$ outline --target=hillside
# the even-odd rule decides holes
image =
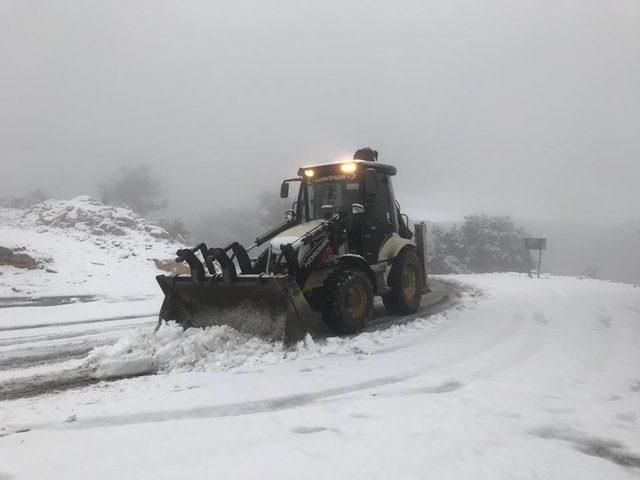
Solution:
[[[49,200],[25,210],[0,209],[0,246],[31,258],[35,261],[35,268],[29,269],[0,264],[0,297],[102,296],[107,297],[154,295],[158,290],[154,277],[162,272],[157,269],[153,259],[171,259],[180,245],[170,240],[167,232],[137,215],[125,206],[119,207],[108,206],[92,200],[86,195],[69,200]]]

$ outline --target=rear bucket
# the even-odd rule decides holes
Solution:
[[[307,332],[311,332],[317,327],[319,319],[310,307],[293,278],[288,275],[261,276],[247,275],[240,276],[233,282],[216,281],[208,277],[201,285],[194,282],[191,277],[169,276],[160,275],[156,278],[166,296],[160,311],[159,321],[175,321],[185,328],[219,325],[228,325],[241,332],[272,340],[281,340],[288,344],[302,339]]]

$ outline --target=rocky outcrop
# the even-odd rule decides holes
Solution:
[[[4,247],[0,247],[0,266],[5,266],[7,265],[31,270],[38,268],[37,261],[33,257],[19,250],[15,250]]]
[[[92,235],[99,236],[105,235],[124,236],[130,231],[144,232],[155,238],[164,239],[169,239],[170,235],[167,231],[134,213],[130,208],[125,205],[118,207],[103,204],[86,196],[80,196],[68,201],[50,200],[33,206],[24,213],[24,217],[40,225],[65,229],[71,229],[85,231]]]

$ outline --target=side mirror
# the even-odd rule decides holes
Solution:
[[[353,215],[356,215],[364,213],[365,210],[363,205],[357,203],[353,203],[351,207],[351,211]]]
[[[287,182],[283,182],[281,185],[280,194],[280,198],[288,198],[289,194],[289,183]]]
[[[367,168],[364,173],[365,177],[364,179],[365,187],[365,195],[370,196],[375,196],[377,192],[377,173],[375,169],[371,168]]]
[[[284,213],[285,219],[285,220],[289,222],[293,220],[295,217],[295,213],[293,210],[289,210]]]

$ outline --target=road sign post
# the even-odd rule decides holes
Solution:
[[[527,249],[529,260],[531,260],[530,254],[531,250],[538,250],[538,264],[537,275],[540,279],[542,251],[546,249],[547,238],[528,237],[524,238],[525,244],[525,248]],[[532,277],[531,265],[531,261],[529,261],[529,276]]]

